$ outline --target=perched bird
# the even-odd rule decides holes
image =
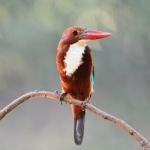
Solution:
[[[87,41],[101,39],[106,37],[111,36],[111,33],[93,30],[88,30],[85,28],[78,26],[74,26],[76,27],[70,27],[65,30],[59,42],[57,50],[56,63],[57,63],[58,71],[60,76],[60,80],[63,92],[60,99],[63,99],[64,96],[68,96],[71,98],[77,99],[82,101],[87,100],[89,100],[92,94],[94,82],[94,66],[92,61],[91,52],[90,48],[87,45]],[[82,108],[78,106],[74,105],[72,105],[72,110],[74,121],[74,140],[77,145],[79,145],[82,143],[84,132],[84,126],[85,110]]]

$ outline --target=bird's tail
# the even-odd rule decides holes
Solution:
[[[74,138],[75,144],[80,145],[82,142],[84,134],[84,129],[85,115],[85,109],[84,111],[79,107],[77,106],[73,109],[74,113],[77,112],[79,113],[75,114],[74,115]]]

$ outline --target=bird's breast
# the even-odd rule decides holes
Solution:
[[[83,100],[89,96],[91,92],[91,80],[92,64],[92,59],[91,55],[90,50],[88,47],[88,46],[83,47],[79,47],[76,45],[72,45],[74,46],[70,46],[68,51],[66,51],[66,53],[62,54],[65,56],[59,55],[57,55],[57,62],[59,74],[60,74],[61,84],[65,92],[69,93],[73,98],[75,98]]]
[[[85,53],[86,45],[87,44],[81,45],[78,43],[76,43],[71,45],[70,46],[64,58],[64,62],[65,66],[64,70],[67,76],[71,77],[75,71],[79,68],[80,65],[84,63],[83,60],[83,54]]]

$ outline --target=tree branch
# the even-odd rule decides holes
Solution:
[[[111,122],[117,126],[122,129],[136,140],[141,146],[143,150],[150,150],[150,145],[149,141],[132,127],[124,121],[118,118],[103,111],[94,106],[94,105],[87,103],[86,105],[86,109],[92,112],[98,116],[98,117],[102,118]],[[53,100],[59,100],[60,94],[58,92],[40,91],[34,91],[25,94],[11,102],[10,104],[6,106],[1,110],[0,111],[0,120],[2,120],[5,116],[19,105],[26,101],[36,97],[37,98],[45,98]],[[65,97],[64,101],[70,104],[73,104],[77,105],[82,106],[83,102],[82,102],[78,100],[72,99],[68,99],[70,98]]]

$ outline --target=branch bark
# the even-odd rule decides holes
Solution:
[[[107,113],[102,110],[99,109],[93,105],[89,103],[86,103],[86,109],[92,112],[98,116],[100,118],[102,118],[111,122],[115,125],[122,129],[132,137],[139,143],[143,150],[150,150],[150,142],[142,135],[132,127],[124,121],[112,115]],[[0,120],[2,120],[5,116],[19,105],[26,101],[31,99],[34,98],[45,98],[53,100],[55,100],[59,101],[60,94],[58,92],[40,91],[34,91],[25,94],[18,98],[12,101],[9,105],[5,106],[1,111],[0,109]],[[75,99],[70,99],[66,97],[65,97],[64,101],[70,104],[73,104],[81,106],[83,105],[83,102],[80,101]]]

